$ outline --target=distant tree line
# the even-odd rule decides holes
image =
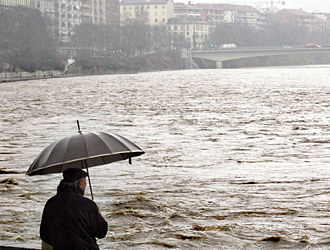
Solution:
[[[112,63],[120,58],[123,60],[130,58],[141,56],[146,56],[152,53],[161,53],[165,51],[169,52],[168,54],[173,56],[177,59],[174,50],[178,53],[181,47],[169,48],[172,44],[171,39],[167,31],[166,26],[152,26],[146,25],[142,19],[137,18],[121,26],[107,25],[96,25],[84,23],[81,24],[75,28],[73,39],[73,44],[77,49],[77,60],[82,67],[86,69],[91,68],[97,63],[100,64],[108,64],[108,68],[117,69],[118,65]]]
[[[5,62],[11,65],[13,72],[18,68],[28,71],[35,71],[36,69],[43,70],[53,68],[59,68],[60,65],[56,57],[56,53],[54,44],[47,34],[47,31],[45,23],[39,10],[21,7],[6,7],[2,6],[0,9],[0,70]]]
[[[315,31],[309,31],[304,27],[294,23],[287,24],[283,24],[276,21],[270,21],[262,28],[254,28],[248,25],[244,25],[237,23],[229,23],[217,25],[214,31],[211,34],[207,45],[217,45],[234,43],[238,46],[244,47],[265,46],[283,46],[287,45],[292,46],[302,46],[307,42],[318,43],[316,44],[322,45],[329,44],[330,34],[330,29],[325,27],[321,30]]]

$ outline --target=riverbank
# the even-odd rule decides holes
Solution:
[[[0,72],[0,83],[5,82],[10,82],[32,80],[39,80],[53,78],[58,78],[97,75],[122,74],[133,74],[141,72],[149,72],[175,70],[183,69],[180,63],[180,57],[178,52],[172,52],[168,51],[166,52],[162,52],[146,55],[127,58],[128,57],[121,57],[99,58],[87,60],[77,59],[77,61],[73,67],[66,71],[51,70],[34,72]]]
[[[33,250],[40,249],[40,245],[34,243],[18,242],[0,241],[0,250]]]
[[[67,73],[63,72],[62,74],[54,75],[36,76],[32,75],[30,76],[16,77],[12,77],[0,78],[0,83],[13,82],[21,81],[36,80],[40,80],[58,78],[78,77],[81,76],[100,75],[119,74],[128,74],[132,73],[132,74],[137,73],[139,72],[125,71],[103,71],[105,72],[95,73],[89,73],[85,72],[77,73]]]

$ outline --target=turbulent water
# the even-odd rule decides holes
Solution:
[[[65,136],[77,133],[76,120],[80,120],[82,131],[97,131],[116,132],[130,139],[145,150],[146,154],[133,159],[133,165],[129,165],[127,161],[91,168],[90,172],[95,199],[110,226],[106,238],[98,241],[101,249],[169,249],[330,249],[330,241],[330,66],[305,67],[176,71],[150,73],[81,77],[7,83],[0,84],[0,168],[19,173],[0,175],[0,181],[11,177],[18,185],[0,183],[0,240],[39,244],[39,225],[44,204],[53,195],[61,178],[60,174],[30,177],[25,175],[26,170],[41,150],[50,143]]]

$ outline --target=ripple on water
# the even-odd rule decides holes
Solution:
[[[125,162],[92,168],[90,172],[97,202],[109,223],[109,232],[106,238],[98,241],[102,249],[162,249],[166,248],[197,249],[225,248],[230,249],[323,249],[328,247],[328,206],[330,199],[328,194],[330,174],[328,157],[330,137],[328,100],[329,66],[307,67],[215,70],[195,70],[118,75],[78,77],[0,84],[0,169],[14,170],[20,173],[8,177],[17,180],[19,185],[0,185],[1,196],[0,223],[1,239],[10,241],[39,242],[38,235],[41,213],[46,200],[54,194],[61,175],[27,177],[23,174],[41,150],[51,142],[76,132],[76,119],[80,120],[82,131],[105,131],[119,133],[135,142],[145,150],[146,154],[134,160],[132,167]]]

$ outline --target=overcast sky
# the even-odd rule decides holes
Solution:
[[[319,12],[325,12],[330,13],[330,0],[273,0],[274,4],[274,8],[283,9],[283,8],[294,9],[300,9],[300,8],[308,12],[318,11]],[[270,7],[271,0],[190,0],[193,4],[200,3],[221,3],[250,5],[256,7],[260,7],[264,6],[266,7],[268,2],[268,6]],[[183,2],[188,3],[189,0],[174,0],[174,2]],[[285,1],[285,5],[280,4],[281,1]]]

